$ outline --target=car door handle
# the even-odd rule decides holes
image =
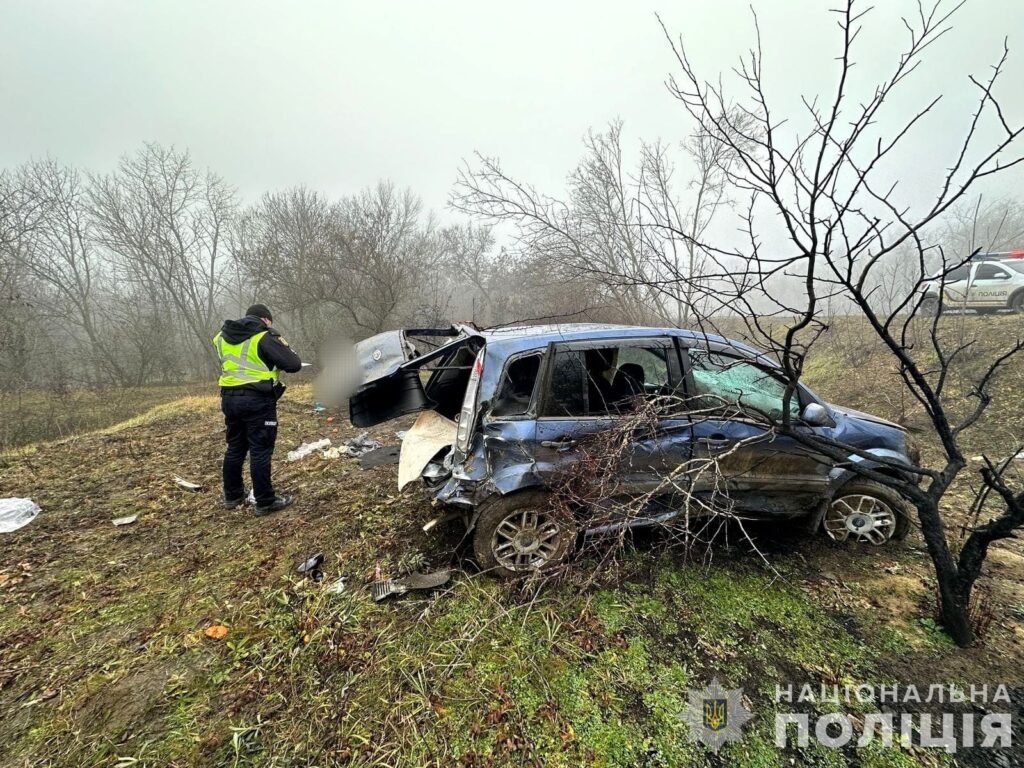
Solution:
[[[708,436],[699,438],[698,440],[710,448],[718,448],[725,447],[732,441],[723,433],[716,432]]]
[[[545,440],[541,442],[541,447],[552,448],[561,451],[563,451],[573,447],[577,444],[577,441],[572,439],[566,439],[564,440]]]

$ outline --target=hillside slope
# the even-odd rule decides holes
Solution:
[[[929,566],[916,533],[903,545],[877,550],[835,547],[804,535],[799,525],[755,531],[764,560],[740,539],[691,559],[653,535],[640,538],[612,565],[596,573],[590,560],[549,583],[501,583],[477,574],[455,553],[458,531],[420,532],[433,512],[417,488],[397,494],[394,466],[362,471],[354,460],[309,458],[285,464],[284,453],[304,440],[353,436],[344,419],[311,412],[308,389],[298,388],[282,401],[276,483],[299,494],[295,508],[263,520],[219,505],[220,416],[216,397],[189,397],[122,428],[84,435],[0,458],[0,496],[32,496],[45,510],[31,525],[0,539],[0,765],[308,765],[312,764],[407,765],[893,766],[946,764],[950,757],[933,750],[796,748],[778,754],[772,744],[775,685],[880,683],[884,681],[1024,684],[1017,662],[1024,650],[1022,616],[1008,608],[1023,601],[1020,544],[996,547],[986,587],[994,591],[995,621],[982,645],[957,651],[931,619]],[[692,740],[682,718],[690,690],[714,678],[744,690],[744,702],[755,714],[741,742],[726,745],[717,757]],[[453,564],[460,569],[447,589],[375,604],[365,588],[378,567],[385,574]],[[879,411],[869,396],[882,386],[842,392],[844,377],[825,349],[814,384],[832,399]],[[325,583],[346,575],[346,591],[338,596],[294,573],[296,565],[315,552],[325,552]],[[174,474],[202,483],[206,490],[194,494],[174,486]],[[218,623],[229,628],[224,638],[209,638],[203,631]],[[134,513],[137,523],[115,528],[110,520]],[[857,381],[882,363],[869,354]],[[393,423],[377,431],[383,442],[393,442]]]

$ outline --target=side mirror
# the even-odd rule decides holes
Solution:
[[[834,423],[826,408],[818,403],[809,403],[803,410],[801,414],[801,419],[806,423],[813,426],[833,426]]]

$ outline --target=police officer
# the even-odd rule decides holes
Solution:
[[[243,505],[246,497],[243,481],[243,467],[246,455],[250,454],[250,472],[256,504],[255,514],[261,516],[284,509],[295,501],[292,496],[275,494],[271,479],[271,461],[277,433],[276,403],[286,387],[279,382],[279,370],[293,373],[301,370],[301,360],[284,339],[272,326],[273,316],[264,304],[252,304],[241,320],[225,320],[220,331],[212,340],[221,362],[220,384],[222,409],[225,417],[227,446],[223,466],[224,504],[228,509]]]

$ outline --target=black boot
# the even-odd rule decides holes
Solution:
[[[264,505],[257,505],[255,508],[255,516],[264,516],[284,509],[291,505],[294,501],[294,497],[290,495],[282,495],[275,498],[271,503]]]

